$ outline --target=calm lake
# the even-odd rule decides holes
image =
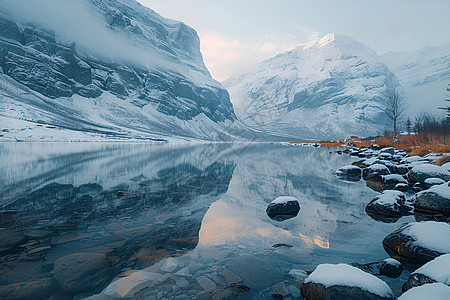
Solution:
[[[366,215],[364,208],[377,193],[366,187],[364,181],[352,182],[340,181],[333,172],[357,159],[344,155],[338,155],[331,149],[275,144],[142,144],[108,143],[2,143],[0,149],[0,298],[11,297],[18,286],[23,293],[31,293],[36,300],[56,294],[80,298],[101,292],[118,274],[128,270],[140,269],[168,275],[156,284],[136,293],[134,297],[141,299],[190,299],[206,289],[238,281],[252,288],[245,296],[250,299],[268,299],[279,290],[288,289],[287,299],[297,295],[301,279],[289,273],[292,269],[310,272],[320,263],[369,263],[389,258],[382,246],[383,238],[406,222],[414,221],[414,217],[405,217],[392,224],[377,222]],[[301,209],[298,216],[281,222],[271,220],[266,213],[266,206],[278,196],[292,196],[298,199]],[[398,280],[382,277],[398,295],[409,273],[405,271]],[[87,265],[79,258],[90,259],[91,254],[96,263]],[[67,256],[65,266],[54,262]],[[279,242],[291,246],[272,247]]]

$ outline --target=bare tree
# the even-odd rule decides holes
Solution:
[[[391,120],[393,127],[393,139],[395,142],[397,135],[398,125],[405,111],[406,107],[405,99],[401,93],[396,89],[392,88],[388,88],[381,93],[381,102],[383,106],[383,111],[387,117]]]

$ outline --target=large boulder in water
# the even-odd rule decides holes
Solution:
[[[63,257],[55,261],[54,274],[55,278],[62,287],[64,291],[74,293],[89,290],[94,291],[100,289],[110,280],[114,277],[114,273],[110,267],[107,258],[105,254],[95,253],[75,253]]]
[[[374,174],[383,175],[387,175],[391,173],[389,169],[389,168],[384,165],[376,163],[364,169],[363,170],[363,178],[365,178],[365,179],[374,175]]]
[[[426,179],[431,178],[439,178],[444,180],[448,177],[450,176],[450,172],[447,169],[440,166],[428,164],[421,164],[412,168],[408,173],[408,180],[410,184],[413,184],[417,182],[424,183]]]
[[[301,292],[305,300],[341,299],[345,300],[354,299],[367,299],[371,300],[380,299],[395,299],[393,292],[385,282],[380,279],[357,268],[346,264],[339,264],[335,265],[329,264],[321,264],[305,280],[301,287]]]
[[[415,210],[420,213],[433,215],[436,214],[443,214],[450,217],[450,186],[446,183],[441,184],[433,186],[429,189],[418,193],[416,196],[416,200],[414,204]]]
[[[375,174],[372,176],[367,178],[367,180],[366,185],[370,188],[376,191],[381,192],[385,190],[390,190],[394,189],[396,185],[400,183],[405,184],[407,183],[407,180],[400,175],[396,174],[382,175]]]
[[[344,166],[338,169],[335,173],[340,179],[352,181],[359,181],[361,178],[362,173],[362,169],[356,166],[352,165],[347,165],[349,166]]]
[[[408,279],[403,286],[402,289],[404,292],[410,289],[421,285],[431,283],[440,282],[450,286],[450,254],[446,254],[438,257],[422,266],[422,267],[416,270],[410,275]]]
[[[421,266],[439,256],[446,253],[450,253],[450,225],[446,223],[428,221],[426,222],[415,222],[404,225],[386,237],[383,241],[383,245],[387,253],[393,258],[399,261],[409,270],[413,270]]]
[[[405,203],[406,200],[403,192],[391,190],[388,190],[377,196],[366,206],[365,210],[368,215],[372,218],[378,221],[382,221],[388,223],[392,223],[398,220],[402,216],[411,214],[412,208],[407,206]]]
[[[290,218],[297,216],[300,210],[300,206],[297,199],[293,197],[286,196],[282,196],[277,198],[271,202],[268,206],[266,210],[267,215],[272,219],[278,221],[283,221]]]

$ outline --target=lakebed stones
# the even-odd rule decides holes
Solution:
[[[224,286],[215,288],[203,293],[198,295],[196,299],[201,300],[230,300],[235,299],[243,295],[248,292],[251,288],[245,285],[235,283]]]
[[[168,279],[168,275],[165,275],[157,273],[143,271],[139,270],[140,271],[135,271],[128,276],[119,279],[115,281],[108,285],[104,292],[105,295],[117,298],[133,298],[135,294],[142,290],[146,288],[150,288],[163,282]]]
[[[0,286],[0,299],[6,300],[9,299],[44,299],[52,295],[60,289],[57,282],[54,278],[42,278],[44,279],[35,280],[24,282]]]
[[[305,300],[344,299],[395,299],[393,292],[385,282],[380,279],[357,268],[346,264],[339,264],[335,265],[329,264],[321,264],[305,280],[301,287],[301,291],[302,295]]]
[[[105,254],[93,253],[75,253],[63,257],[55,261],[54,274],[55,278],[61,286],[65,292],[77,292],[89,290],[96,290],[104,286],[115,275],[109,265]]]
[[[409,215],[412,208],[407,206],[405,203],[406,200],[403,192],[390,190],[387,190],[373,199],[366,207],[365,210],[368,215],[374,219],[388,223],[396,222],[401,216],[405,215]]]
[[[414,287],[420,286],[425,284],[439,282],[450,285],[450,254],[446,254],[438,257],[422,266],[422,267],[416,270],[410,275],[408,279],[403,286],[402,289],[404,292]]]
[[[272,201],[268,206],[266,210],[267,215],[272,219],[278,221],[283,221],[297,216],[300,210],[300,206],[296,198],[287,196],[282,196],[284,197],[279,197]]]
[[[425,264],[426,263],[439,256],[446,253],[450,253],[450,225],[446,223],[427,221],[429,222],[410,223],[403,226],[387,236],[383,241],[383,245],[387,253],[393,258],[401,262],[407,269],[412,270]]]

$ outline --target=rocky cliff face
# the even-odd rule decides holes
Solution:
[[[2,100],[5,104],[0,111],[2,122],[6,122],[4,117],[34,122],[39,121],[58,127],[79,131],[101,132],[126,136],[155,136],[174,135],[189,137],[214,138],[215,133],[236,119],[227,92],[219,83],[212,79],[204,64],[199,48],[199,38],[193,29],[182,23],[166,19],[133,0],[71,0],[59,7],[57,3],[45,0],[37,6],[32,0],[21,3],[3,3],[0,18],[0,83],[4,89]],[[62,22],[53,16],[59,14],[61,19],[67,17],[67,22]],[[213,128],[206,134],[206,128]]]
[[[397,80],[386,65],[382,63],[375,51],[349,37],[333,34],[329,35],[267,60],[256,66],[251,70],[231,78],[223,83],[229,91],[238,117],[246,124],[254,128],[263,128],[268,131],[297,138],[341,138],[353,135],[367,136],[382,131],[386,123],[378,98],[381,92],[388,87],[395,88],[399,85]]]

